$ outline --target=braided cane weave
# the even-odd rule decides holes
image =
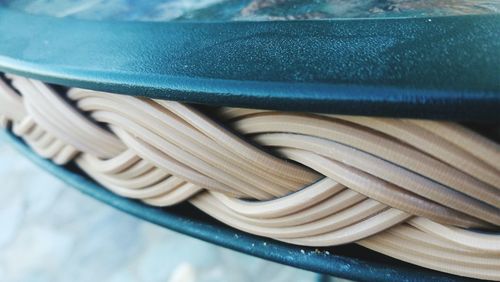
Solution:
[[[314,246],[331,246],[353,242],[381,253],[418,265],[459,275],[500,281],[500,235],[496,235],[500,225],[500,145],[460,125],[448,122],[284,112],[234,108],[212,108],[203,113],[193,107],[176,102],[133,97],[73,88],[63,96],[44,83],[21,77],[8,75],[9,80],[0,80],[0,124],[9,127],[41,156],[61,165],[73,161],[92,178],[113,192],[122,196],[137,199],[154,206],[166,206],[187,201],[218,220],[244,231],[299,245]]]

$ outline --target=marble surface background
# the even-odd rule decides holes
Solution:
[[[317,274],[280,265],[225,249],[170,231],[142,221],[105,205],[73,189],[34,165],[3,141],[0,142],[0,281],[8,282],[83,281],[181,281],[185,282],[194,281],[317,281]]]

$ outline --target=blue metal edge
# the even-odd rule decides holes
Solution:
[[[195,238],[243,253],[279,263],[315,272],[357,281],[481,281],[440,272],[412,265],[386,256],[354,244],[324,248],[311,248],[289,244],[243,232],[218,222],[189,204],[182,204],[165,208],[152,207],[138,201],[125,198],[115,195],[84,175],[71,165],[63,167],[56,165],[50,161],[42,158],[32,151],[23,141],[8,130],[0,130],[0,137],[4,139],[29,159],[40,167],[81,192],[117,209],[152,223]]]
[[[136,22],[90,21],[32,15],[0,7],[0,71],[14,73],[61,85],[201,104],[329,113],[492,122],[500,120],[500,14],[421,18],[262,22]]]

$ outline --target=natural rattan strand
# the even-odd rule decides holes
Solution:
[[[379,252],[422,266],[463,276],[500,280],[500,235],[496,235],[500,226],[500,145],[458,124],[449,122],[281,112],[255,109],[213,108],[208,115],[186,104],[71,88],[67,93],[58,93],[45,83],[8,74],[9,81],[0,79],[0,123],[22,138],[39,155],[62,165],[72,161],[89,176],[113,192],[122,196],[137,199],[154,206],[166,206],[188,201],[211,216],[238,229],[295,244],[311,246],[330,246],[354,242]],[[469,230],[470,227],[489,229],[487,233]]]

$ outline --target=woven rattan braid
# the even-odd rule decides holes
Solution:
[[[500,235],[496,235],[500,227],[500,145],[458,124],[449,122],[285,112],[252,109],[224,108],[199,109],[183,103],[113,94],[73,88],[64,93],[58,92],[45,83],[8,74],[8,79],[0,80],[0,124],[10,128],[40,155],[62,165],[73,161],[90,177],[115,193],[156,206],[166,206],[187,201],[218,220],[244,231],[295,244],[310,246],[330,246],[354,242],[378,252],[422,266],[459,275],[500,281]]]

